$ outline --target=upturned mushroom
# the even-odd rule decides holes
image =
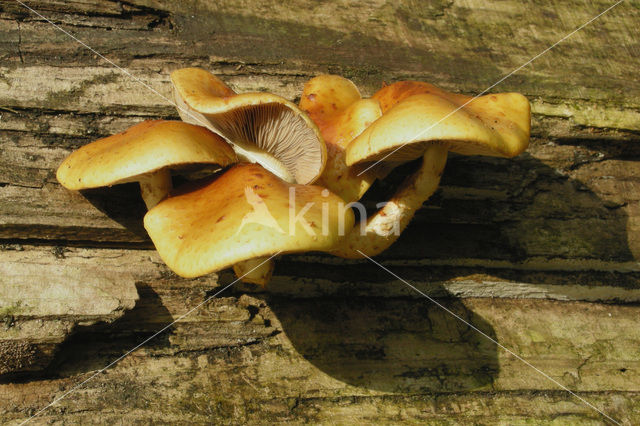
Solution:
[[[364,167],[357,165],[351,167],[347,166],[345,159],[345,150],[349,143],[373,122],[383,115],[378,101],[374,99],[362,99],[357,87],[348,79],[335,75],[321,75],[310,80],[305,84],[299,105],[302,110],[308,113],[311,119],[316,123],[327,145],[327,163],[323,173],[318,180],[318,184],[325,186],[348,202],[358,201],[368,189],[376,178],[383,176],[387,168],[380,167],[363,173]]]
[[[364,162],[383,161],[404,162],[423,157],[421,168],[406,180],[389,202],[360,226],[356,226],[348,233],[340,246],[331,253],[344,258],[357,258],[379,254],[395,241],[418,209],[433,193],[437,187],[447,158],[447,151],[468,155],[485,155],[503,157],[512,157],[524,151],[528,145],[530,133],[530,107],[526,97],[516,93],[493,94],[474,98],[448,92],[426,83],[416,82],[400,82],[382,89],[372,97],[379,101],[384,114],[351,142],[346,149],[346,164],[350,166]],[[375,163],[367,167],[376,167]]]
[[[62,162],[57,171],[57,179],[66,189],[77,190],[101,187],[130,182],[139,182],[143,199],[148,209],[153,207],[168,194],[172,187],[172,182],[169,170],[196,164],[215,164],[225,167],[238,161],[235,152],[222,138],[203,127],[177,121],[149,120],[138,124],[120,133],[95,141],[80,148],[72,153]]]
[[[302,184],[312,183],[319,177],[324,168],[327,156],[326,147],[317,127],[309,117],[292,103],[279,96],[268,93],[249,93],[237,94],[220,79],[207,71],[197,68],[185,68],[174,71],[171,75],[178,112],[185,122],[202,125],[222,135],[232,144],[240,159],[261,164],[265,168],[287,182]],[[234,271],[244,281],[265,286],[274,270],[274,262],[257,259],[253,262],[234,266]],[[256,261],[260,267],[254,267]]]
[[[291,253],[309,251],[330,251],[340,242],[341,229],[350,229],[354,222],[353,214],[338,196],[319,186],[289,184],[257,164],[241,163],[234,166],[221,175],[198,186],[178,193],[164,200],[146,214],[144,224],[161,257],[169,267],[179,275],[185,277],[196,277],[223,269],[240,262],[281,253]]]
[[[196,68],[185,68],[172,72],[171,77],[174,87],[174,92],[180,116],[184,121],[205,126],[225,137],[233,146],[241,160],[258,163],[275,175],[288,182],[302,184],[312,183],[320,176],[326,161],[326,148],[318,129],[311,119],[294,104],[277,95],[266,93],[249,93],[237,94],[216,76],[204,70]]]

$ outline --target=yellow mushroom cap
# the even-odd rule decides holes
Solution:
[[[194,277],[223,269],[245,260],[273,255],[279,252],[286,253],[309,251],[329,251],[339,243],[343,230],[349,230],[354,224],[353,213],[338,196],[319,186],[288,184],[257,164],[242,163],[234,166],[214,180],[203,184],[199,188],[170,197],[161,202],[146,214],[144,224],[161,257],[172,270],[184,277]]]
[[[317,125],[327,145],[328,158],[326,167],[318,182],[343,198],[347,202],[355,201],[360,199],[378,176],[373,172],[361,173],[362,167],[350,167],[346,165],[344,150],[354,138],[382,115],[378,101],[373,99],[362,99],[357,88],[350,80],[334,75],[322,75],[312,79],[306,83],[301,97],[300,104],[301,109],[306,112]],[[375,172],[381,171],[377,168]]]
[[[146,175],[167,167],[175,167],[199,163],[217,164],[224,167],[237,161],[234,151],[222,138],[203,127],[177,121],[150,120],[138,124],[121,133],[97,140],[80,148],[69,155],[57,169],[57,179],[66,189],[75,190],[93,188],[134,181],[139,177]]]
[[[185,121],[206,126],[221,134],[233,144],[240,157],[252,162],[258,162],[284,179],[303,184],[312,183],[320,176],[326,161],[326,147],[317,127],[309,117],[294,104],[277,95],[266,93],[252,93],[236,94],[218,78],[205,70],[194,68],[185,68],[175,71],[171,74],[176,100],[181,118]]]
[[[300,101],[300,108],[309,114],[309,116],[318,126],[320,130],[328,126],[347,108],[355,102],[361,99],[361,95],[354,83],[347,79],[337,75],[325,74],[313,78],[305,84]]]
[[[362,162],[381,160],[388,161],[406,161],[421,157],[427,143],[446,142],[450,151],[468,155],[480,155],[512,157],[524,151],[528,145],[530,133],[530,108],[528,100],[519,93],[504,93],[487,95],[476,98],[446,92],[426,83],[402,82],[385,88],[373,97],[380,101],[384,114],[350,143],[346,150],[346,163],[350,165]]]
[[[428,93],[464,102],[469,99],[467,96],[448,92],[429,83],[414,81],[400,81],[390,85],[384,84],[382,88],[375,93],[372,98],[378,101],[384,114],[392,107],[404,99],[413,95]]]

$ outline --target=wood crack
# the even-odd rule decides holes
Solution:
[[[17,48],[20,60],[21,63],[24,64],[24,58],[22,52],[22,35],[21,24],[19,20],[15,22],[17,22],[18,34],[18,44]]]
[[[75,4],[64,5],[64,3],[56,4],[29,5],[36,11],[53,23],[60,26],[66,25],[71,26],[101,29],[112,29],[112,26],[91,22],[87,23],[81,22],[89,18],[110,20],[126,22],[144,19],[147,23],[145,28],[139,30],[152,30],[160,26],[165,26],[169,29],[174,28],[170,16],[170,12],[145,5],[138,5],[125,1],[118,1],[110,8],[100,11],[89,9],[74,8]],[[48,22],[22,6],[18,4],[13,9],[16,13],[13,18],[27,22]],[[125,31],[131,28],[118,28]],[[64,19],[71,18],[71,20]]]

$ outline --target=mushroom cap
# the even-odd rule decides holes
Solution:
[[[345,149],[353,139],[382,115],[378,101],[373,99],[362,99],[357,87],[349,80],[335,75],[321,75],[312,79],[306,83],[300,101],[300,108],[307,113],[317,125],[327,145],[328,159],[323,173],[317,182],[328,188],[348,202],[360,199],[378,176],[379,169],[361,174],[362,166],[349,167],[345,162]]]
[[[430,93],[440,96],[458,100],[464,103],[468,98],[467,96],[448,92],[438,87],[426,82],[410,81],[401,81],[388,85],[386,84],[371,97],[380,103],[381,108],[384,114],[392,107],[404,99],[413,95],[419,94]]]
[[[177,194],[164,200],[146,214],[144,224],[161,257],[172,270],[184,277],[194,277],[223,269],[242,261],[258,257],[267,257],[279,252],[286,253],[309,251],[329,251],[339,243],[341,231],[350,229],[354,223],[353,213],[338,196],[319,186],[288,184],[257,164],[240,163],[213,180],[204,183],[198,188]]]
[[[221,134],[233,144],[244,150],[258,149],[268,153],[281,162],[299,184],[313,183],[320,175],[326,162],[326,147],[317,127],[311,119],[294,104],[279,96],[268,93],[251,93],[237,94],[218,78],[207,71],[197,68],[185,68],[174,71],[171,75],[180,116],[185,121],[206,126]],[[240,155],[252,161],[251,155],[243,155],[243,151],[238,151]]]
[[[468,155],[483,155],[505,157],[512,157],[527,149],[530,133],[530,108],[528,100],[522,95],[517,93],[490,94],[476,98],[450,93],[426,83],[412,82],[401,82],[384,88],[373,97],[381,103],[384,114],[350,143],[346,150],[346,163],[350,165],[368,161],[407,161],[420,157],[428,143],[447,143],[450,151]]]
[[[313,78],[305,84],[299,105],[301,109],[307,113],[321,131],[326,127],[330,127],[335,118],[343,113],[345,109],[357,101],[361,99],[360,93],[354,83],[347,79],[337,75],[325,74]],[[335,142],[328,142],[325,138],[325,142],[330,143]]]
[[[62,163],[57,171],[57,179],[66,189],[79,190],[135,181],[140,177],[167,167],[176,167],[199,163],[217,164],[221,166],[226,166],[237,161],[234,151],[221,137],[202,127],[178,121],[149,120],[138,124],[120,133],[95,141],[80,148],[69,155]]]

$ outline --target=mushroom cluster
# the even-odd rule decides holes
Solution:
[[[447,92],[424,82],[404,81],[383,87],[370,98],[363,98],[354,83],[337,75],[321,75],[305,83],[299,106],[271,93],[236,93],[213,74],[198,68],[184,68],[171,73],[177,109],[183,121],[150,120],[138,124],[123,132],[85,145],[67,157],[57,171],[57,180],[67,189],[78,190],[138,181],[147,210],[143,223],[163,261],[178,275],[191,278],[232,267],[240,280],[265,286],[273,273],[275,255],[313,251],[327,252],[347,259],[378,255],[396,240],[420,207],[437,189],[449,151],[460,154],[512,157],[527,149],[530,130],[530,108],[526,97],[516,93],[493,94],[474,98]],[[383,179],[395,166],[421,158],[418,169],[405,179],[388,202],[370,217],[358,202],[376,179]],[[206,169],[206,177],[173,188],[172,171]],[[354,208],[360,211],[360,223],[355,223]]]

